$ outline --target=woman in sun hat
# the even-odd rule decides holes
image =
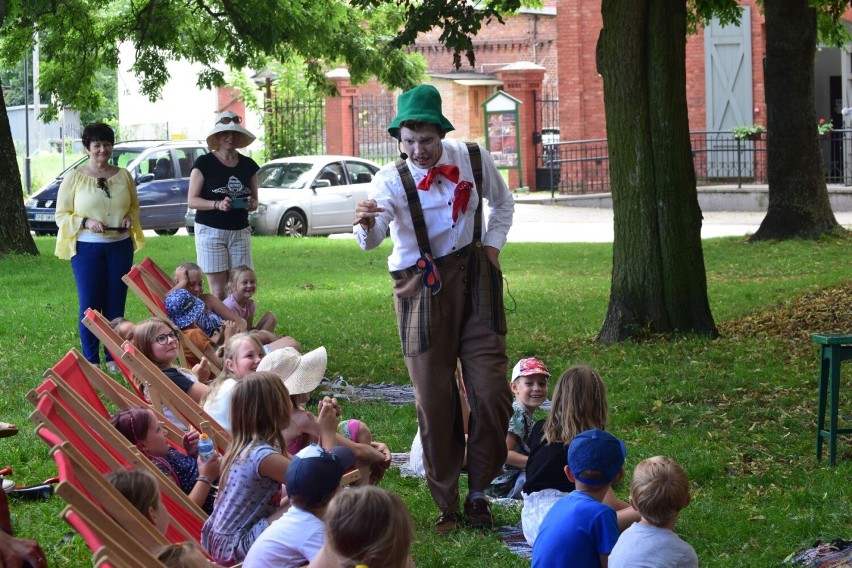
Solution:
[[[320,431],[318,418],[306,409],[306,405],[315,389],[321,384],[327,366],[327,353],[323,346],[302,355],[293,348],[285,347],[267,354],[257,366],[257,371],[269,371],[280,377],[289,392],[292,405],[290,425],[284,433],[288,453],[295,454],[312,443],[318,443]],[[335,444],[347,447],[356,457],[355,467],[362,473],[358,484],[378,483],[389,465],[391,456],[389,448],[383,443],[373,441],[371,433],[367,425],[358,420],[350,419],[339,422]]]
[[[207,143],[213,152],[197,158],[191,173],[188,194],[188,206],[196,209],[195,238],[197,261],[206,275],[211,295],[224,299],[230,268],[239,265],[253,266],[252,261],[248,212],[257,209],[257,179],[258,163],[236,151],[251,144],[257,138],[242,126],[242,118],[232,111],[224,111],[217,115],[214,127],[207,136]]]

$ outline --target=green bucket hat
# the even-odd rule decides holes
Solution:
[[[388,131],[394,138],[399,139],[400,124],[405,121],[418,120],[439,126],[445,133],[454,130],[453,125],[442,115],[442,103],[440,94],[434,86],[423,84],[400,95],[398,99],[398,113],[389,126]]]

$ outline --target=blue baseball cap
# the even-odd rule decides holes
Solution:
[[[301,450],[294,456],[286,471],[285,478],[285,484],[288,496],[300,495],[306,499],[306,506],[313,506],[318,505],[338,488],[343,474],[353,466],[355,461],[354,454],[347,448],[339,445],[327,451],[317,444],[311,444]]]
[[[623,468],[626,456],[626,446],[622,441],[605,431],[598,429],[591,429],[578,434],[571,442],[568,449],[568,465],[573,476],[579,481],[588,485],[604,485],[611,482]],[[593,480],[581,477],[582,472],[595,471],[602,473],[607,480]]]

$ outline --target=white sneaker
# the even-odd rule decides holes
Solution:
[[[106,369],[111,373],[115,374],[119,374],[121,373],[121,369],[120,368],[115,361],[110,361],[106,362]]]

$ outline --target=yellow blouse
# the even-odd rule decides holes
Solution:
[[[120,227],[125,216],[129,216],[131,223],[130,236],[134,243],[134,251],[139,250],[145,243],[140,220],[140,209],[134,181],[127,169],[121,169],[106,181],[110,194],[109,199],[103,190],[97,186],[97,179],[78,171],[71,173],[63,179],[58,192],[55,217],[58,230],[55,255],[62,259],[69,260],[76,254],[77,234],[87,230],[81,227],[84,218],[96,219],[111,227]],[[115,236],[120,233],[106,231],[105,237]]]

